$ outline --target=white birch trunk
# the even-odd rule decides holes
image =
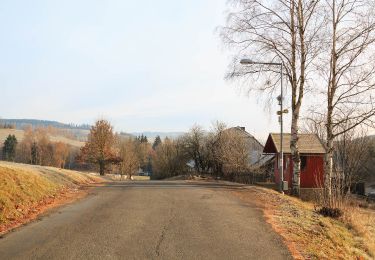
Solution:
[[[298,132],[299,128],[298,125],[298,121],[299,109],[298,109],[294,111],[293,112],[293,116],[291,128],[291,139],[290,146],[293,163],[293,173],[292,190],[292,194],[298,197],[300,196],[300,155],[298,147]]]

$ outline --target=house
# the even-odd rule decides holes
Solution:
[[[304,189],[321,188],[323,185],[324,163],[324,155],[326,151],[324,146],[318,136],[314,134],[299,134],[298,146],[301,160],[301,166],[300,185],[301,191]],[[275,183],[280,184],[279,164],[280,142],[280,134],[270,133],[263,151],[266,154],[273,154],[277,157],[274,163],[274,167]],[[284,169],[284,181],[288,181],[288,188],[291,189],[293,177],[293,164],[290,147],[291,134],[283,134]]]
[[[226,131],[234,132],[235,133],[243,137],[249,149],[249,165],[254,165],[262,158],[264,146],[252,135],[246,131],[245,127],[238,126],[236,127],[232,127],[225,130]]]

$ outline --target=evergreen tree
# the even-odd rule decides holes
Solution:
[[[151,154],[148,158],[148,163],[147,161],[146,169],[145,169],[148,174],[152,174],[153,170],[152,169],[152,159]]]
[[[162,143],[162,141],[159,135],[157,136],[156,137],[152,146],[153,150],[155,150],[158,145]]]
[[[146,136],[142,134],[138,136],[137,135],[136,140],[140,143],[148,143],[148,141],[147,136]]]
[[[3,159],[7,160],[8,161],[14,161],[16,153],[17,140],[15,136],[16,135],[8,135],[8,136],[4,142],[3,149]]]
[[[38,161],[39,153],[39,151],[38,146],[36,142],[33,142],[31,148],[31,162],[29,163],[36,165]]]

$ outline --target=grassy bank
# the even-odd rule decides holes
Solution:
[[[255,203],[264,210],[266,219],[283,238],[285,242],[296,259],[374,259],[375,255],[375,210],[363,209],[356,207],[347,208],[343,217],[337,220],[321,216],[315,212],[314,204],[301,201],[295,198],[280,194],[272,190],[258,187],[253,187],[240,191],[235,191],[234,194],[244,201],[251,203]]]
[[[46,206],[66,195],[73,192],[77,192],[82,185],[99,182],[102,180],[94,175],[50,167],[45,167],[28,165],[4,162],[0,162],[0,232],[7,229],[14,224],[21,222],[27,219],[30,214],[40,211],[42,206]]]

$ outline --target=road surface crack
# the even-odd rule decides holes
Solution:
[[[165,240],[166,234],[171,224],[174,219],[176,214],[175,215],[174,209],[174,205],[172,205],[172,208],[171,206],[168,216],[169,214],[169,218],[165,225],[163,227],[159,238],[157,242],[155,250],[156,256],[160,256],[160,249],[163,242]]]

